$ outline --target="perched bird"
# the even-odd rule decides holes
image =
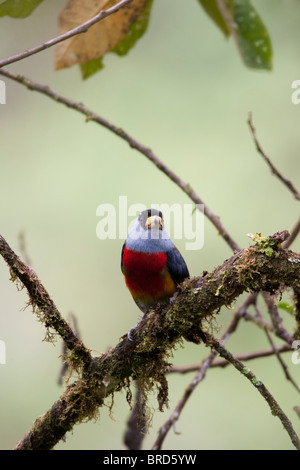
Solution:
[[[124,275],[126,284],[134,300],[142,312],[146,314],[150,308],[155,307],[158,303],[163,304],[167,304],[176,291],[178,285],[185,279],[189,277],[188,269],[184,260],[177,248],[174,245],[164,227],[162,212],[155,209],[149,209],[140,213],[123,246],[121,258],[121,268]],[[128,337],[131,341],[131,333],[137,325],[128,332]]]

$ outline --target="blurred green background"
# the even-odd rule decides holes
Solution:
[[[9,67],[86,106],[127,131],[140,142],[149,147],[173,170],[192,186],[208,206],[217,214],[240,246],[247,247],[251,241],[245,234],[258,232],[268,235],[278,230],[292,228],[299,215],[297,201],[272,174],[255,149],[246,121],[251,110],[261,144],[283,174],[300,187],[299,156],[300,107],[291,103],[291,83],[299,78],[300,34],[299,26],[300,4],[298,0],[257,0],[253,2],[271,34],[274,52],[273,72],[253,71],[243,65],[232,40],[226,40],[196,1],[165,0],[154,3],[148,32],[124,59],[111,54],[104,58],[105,70],[84,82],[77,67],[58,72],[53,71],[53,48]],[[96,354],[107,351],[136,322],[139,312],[125,286],[120,269],[120,254],[123,240],[99,240],[96,236],[96,207],[104,202],[118,206],[119,195],[126,195],[129,203],[190,203],[185,194],[142,156],[120,139],[94,123],[86,123],[82,115],[6,79],[7,105],[0,105],[0,232],[16,252],[20,253],[19,233],[24,231],[27,252],[33,267],[65,317],[72,311],[77,317],[83,342]],[[26,305],[27,295],[9,281],[9,271],[3,260],[0,264],[0,339],[6,342],[6,365],[0,365],[0,449],[10,449],[28,431],[35,418],[45,412],[63,391],[56,382],[61,366],[61,341],[53,345],[43,341],[45,330]],[[163,449],[293,449],[292,445],[279,420],[273,417],[259,393],[232,368],[211,370],[189,400],[176,427],[177,435],[171,429]],[[57,16],[65,2],[53,0],[44,2],[25,20],[1,18],[0,29],[1,58],[8,57],[57,35]],[[123,449],[122,439],[129,410],[124,393],[116,395],[112,421],[107,407],[101,409],[99,421],[78,425],[56,449]],[[299,432],[300,423],[292,407],[300,404],[299,395],[287,380],[277,360],[270,358],[247,363],[272,392]],[[183,254],[193,276],[214,268],[231,255],[230,250],[206,219],[204,248],[198,252],[184,251],[185,240],[175,243]],[[193,374],[169,376],[170,408],[163,413],[158,412],[155,393],[150,402],[154,412],[153,422],[143,446],[150,449],[160,428],[193,378]],[[269,347],[264,333],[251,324],[243,322],[227,344],[231,352],[238,353]],[[207,348],[186,343],[174,353],[173,364],[196,363],[208,354]],[[285,360],[296,382],[300,383],[300,366],[292,365],[290,353],[286,353]],[[225,309],[218,318],[219,334],[233,314]],[[287,313],[282,312],[286,326],[292,325]],[[299,251],[299,239],[292,248]]]

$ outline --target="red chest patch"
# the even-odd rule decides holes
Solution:
[[[125,248],[123,255],[123,264],[127,271],[128,271],[128,275],[143,275],[141,276],[150,275],[156,275],[160,273],[165,267],[167,259],[166,253],[150,253],[136,252]]]
[[[123,255],[123,272],[125,276],[126,283],[133,297],[138,300],[148,303],[149,305],[166,299],[172,296],[176,289],[175,285],[166,266],[167,261],[167,257],[166,253],[146,253],[129,250],[125,247]]]

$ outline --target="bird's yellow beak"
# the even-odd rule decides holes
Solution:
[[[163,225],[162,218],[157,215],[153,216],[151,216],[147,218],[145,225],[146,229],[162,229]]]

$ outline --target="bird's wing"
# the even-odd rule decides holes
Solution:
[[[187,278],[189,278],[189,272],[186,264],[182,256],[178,250],[178,249],[174,247],[173,249],[167,252],[167,267],[173,280],[176,285],[181,283],[182,282]]]

